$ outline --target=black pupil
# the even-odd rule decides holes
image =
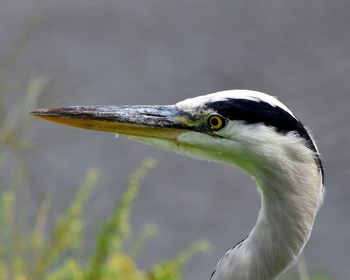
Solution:
[[[211,120],[211,125],[214,126],[214,127],[219,125],[219,119],[218,121],[217,117],[213,117]]]

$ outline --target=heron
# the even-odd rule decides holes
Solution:
[[[35,116],[57,123],[86,129],[116,133],[137,141],[155,146],[162,149],[174,151],[195,158],[225,163],[237,167],[255,180],[261,199],[261,206],[256,223],[246,238],[224,254],[211,275],[211,280],[268,280],[277,279],[300,255],[311,234],[316,215],[323,201],[325,191],[324,182],[324,174],[320,154],[312,134],[291,111],[275,97],[261,92],[248,90],[227,90],[187,99],[172,105],[108,105],[74,106],[38,109],[30,112]]]

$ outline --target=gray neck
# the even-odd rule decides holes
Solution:
[[[307,241],[311,232],[315,217],[323,198],[323,192],[321,184],[321,176],[315,164],[311,162],[297,166],[293,169],[294,175],[299,173],[299,176],[290,176],[281,170],[273,168],[266,168],[255,174],[255,176],[261,195],[261,200],[262,206],[260,210],[256,224],[246,240],[231,250],[227,252],[218,265],[216,271],[213,276],[212,280],[270,280],[274,279],[294,261],[301,252]]]

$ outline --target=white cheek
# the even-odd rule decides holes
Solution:
[[[231,121],[227,121],[227,122],[226,126],[222,129],[215,132],[214,133],[222,137],[226,138],[235,139],[235,137],[239,131],[239,122]]]
[[[237,143],[236,143],[230,139],[215,137],[206,134],[195,132],[187,132],[178,137],[178,143],[187,153],[188,149],[198,157],[209,160],[221,161],[225,162],[232,163],[232,159],[236,156],[237,147]]]

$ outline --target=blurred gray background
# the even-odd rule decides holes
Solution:
[[[324,205],[318,216],[312,236],[303,253],[311,270],[319,270],[329,273],[333,279],[350,280],[350,189],[348,175],[350,164],[349,134],[350,124],[350,1],[346,0],[176,0],[0,0],[0,54],[7,52],[30,24],[34,26],[23,50],[7,78],[12,84],[44,73],[54,81],[41,101],[40,106],[97,104],[171,104],[185,98],[226,89],[243,88],[262,91],[277,96],[292,109],[301,120],[311,128],[323,154],[327,193]],[[119,138],[115,139],[114,135],[73,129],[36,120],[31,134],[44,146],[30,156],[31,170],[35,183],[34,197],[26,203],[36,204],[48,191],[54,194],[53,211],[62,211],[76,191],[79,181],[90,167],[100,167],[103,176],[86,211],[91,238],[111,212],[128,179],[128,174],[146,157],[153,156],[159,159],[159,165],[145,180],[133,211],[132,221],[137,230],[146,223],[152,222],[159,226],[161,233],[148,244],[140,259],[140,267],[144,268],[163,257],[170,257],[198,238],[205,238],[215,246],[210,254],[196,256],[188,265],[185,272],[186,279],[207,279],[222,254],[245,236],[254,224],[260,204],[254,183],[239,171],[228,166],[198,161]],[[14,90],[11,94],[12,102],[23,94]]]

